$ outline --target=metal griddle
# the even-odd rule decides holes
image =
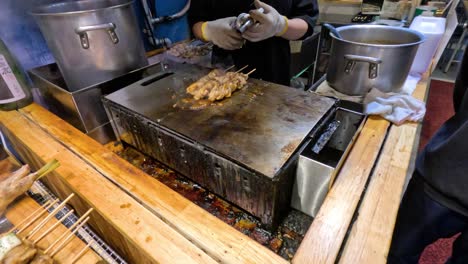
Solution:
[[[236,161],[272,179],[317,124],[336,102],[332,99],[274,84],[253,79],[249,80],[248,87],[235,93],[232,97],[226,100],[220,105],[210,106],[200,110],[182,109],[174,105],[186,96],[185,90],[187,86],[209,72],[207,69],[191,66],[180,66],[173,71],[168,69],[173,74],[144,86],[145,82],[152,81],[150,77],[105,97],[109,100],[114,102],[148,118],[158,124],[213,150],[217,153]]]
[[[186,87],[208,73],[209,69],[191,65],[174,64],[165,66],[165,71],[142,80],[105,97],[103,101],[116,133],[122,140],[163,163],[258,217],[267,225],[275,225],[281,213],[289,208],[292,187],[299,150],[330,114],[334,110],[335,100],[288,87],[249,78],[247,87],[234,93],[232,97],[202,109],[193,110],[180,103],[186,98],[190,98],[185,91]]]

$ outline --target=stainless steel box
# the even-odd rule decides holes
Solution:
[[[317,141],[313,140],[304,148],[299,157],[291,202],[292,207],[310,216],[315,217],[319,210],[333,182],[356,138],[363,126],[364,115],[360,113],[342,108],[338,108],[332,119],[340,122],[340,125],[323,149],[317,154],[312,150]],[[317,134],[322,135],[323,131]]]
[[[56,63],[47,65],[32,69],[28,73],[35,87],[39,89],[42,98],[40,104],[78,129],[87,134],[97,141],[103,144],[115,139],[114,133],[102,103],[101,97],[116,91],[150,75],[162,71],[162,64],[157,64],[151,65],[128,73],[112,80],[96,84],[73,92],[68,89],[65,83],[62,75]]]

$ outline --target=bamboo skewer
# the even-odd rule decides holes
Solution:
[[[250,65],[247,65],[245,66],[240,69],[235,72],[238,73],[239,73],[248,67]]]
[[[224,70],[226,72],[227,72],[235,67],[235,65],[233,65],[229,67]]]
[[[35,222],[35,221],[45,213],[48,212],[49,209],[58,202],[58,199],[56,199],[50,203],[47,207],[43,208],[44,210],[40,213],[38,214],[27,222],[22,228],[20,228],[16,234],[18,234],[22,232]],[[16,226],[18,227],[13,228],[13,230],[17,228],[24,223],[23,222],[18,225]],[[33,213],[31,216],[34,215]],[[42,210],[42,207],[41,208]]]
[[[68,229],[73,230],[74,230],[75,227],[93,211],[93,209],[91,208],[82,216]],[[66,232],[64,233],[50,245],[49,246],[44,252],[46,254],[58,243],[68,234]]]
[[[74,212],[74,210],[70,210],[68,213],[63,216],[55,223],[45,231],[37,238],[31,243],[34,245],[36,244],[51,232],[57,228],[62,222],[64,220]]]
[[[53,202],[49,200],[43,205],[38,208],[24,219],[17,225],[8,231],[7,233],[9,233],[16,229],[20,226],[25,223],[29,220],[40,211],[45,209],[44,207],[50,206],[48,205]]]
[[[92,240],[91,242],[90,242],[78,252],[78,254],[72,259],[71,264],[73,264],[84,255],[84,254],[91,246],[93,242]]]
[[[246,74],[248,76],[257,70],[255,69],[252,70]]]
[[[74,193],[71,193],[68,197],[57,206],[49,215],[45,218],[35,227],[26,235],[26,238],[33,236],[36,233],[52,218],[54,217],[57,212],[63,208],[70,199],[74,197]]]
[[[75,233],[86,224],[90,217],[88,217],[82,221],[73,231],[69,233],[61,243],[57,245],[57,247],[54,251],[50,253],[50,257],[52,257],[54,256],[67,245],[70,243],[75,236]]]

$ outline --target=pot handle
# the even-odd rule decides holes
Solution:
[[[364,62],[369,63],[369,79],[374,79],[378,77],[378,65],[382,63],[382,59],[372,57],[356,55],[346,54],[344,57],[346,61],[345,69],[345,73],[350,74],[354,69],[357,61],[358,62]]]
[[[84,49],[88,49],[90,45],[89,46],[89,41],[87,32],[89,31],[102,30],[106,30],[111,40],[114,44],[118,44],[119,40],[115,31],[116,27],[114,23],[104,23],[106,24],[102,24],[87,26],[81,26],[75,29],[75,33],[79,35],[81,43],[81,45]]]

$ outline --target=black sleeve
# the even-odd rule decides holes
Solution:
[[[188,17],[190,29],[192,28],[195,23],[202,21],[210,21],[214,19],[210,14],[214,13],[210,10],[212,10],[212,1],[210,0],[192,0],[191,5],[189,11]]]
[[[318,4],[317,0],[293,0],[293,4],[291,14],[289,18],[299,18],[304,20],[308,25],[308,30],[304,36],[300,39],[304,39],[308,37],[313,34],[313,30],[317,20],[319,12],[318,8]]]
[[[461,65],[455,85],[454,90],[453,100],[454,108],[455,112],[458,112],[462,103],[467,104],[468,104],[468,96],[467,92],[468,88],[468,52],[466,51],[465,51]]]

